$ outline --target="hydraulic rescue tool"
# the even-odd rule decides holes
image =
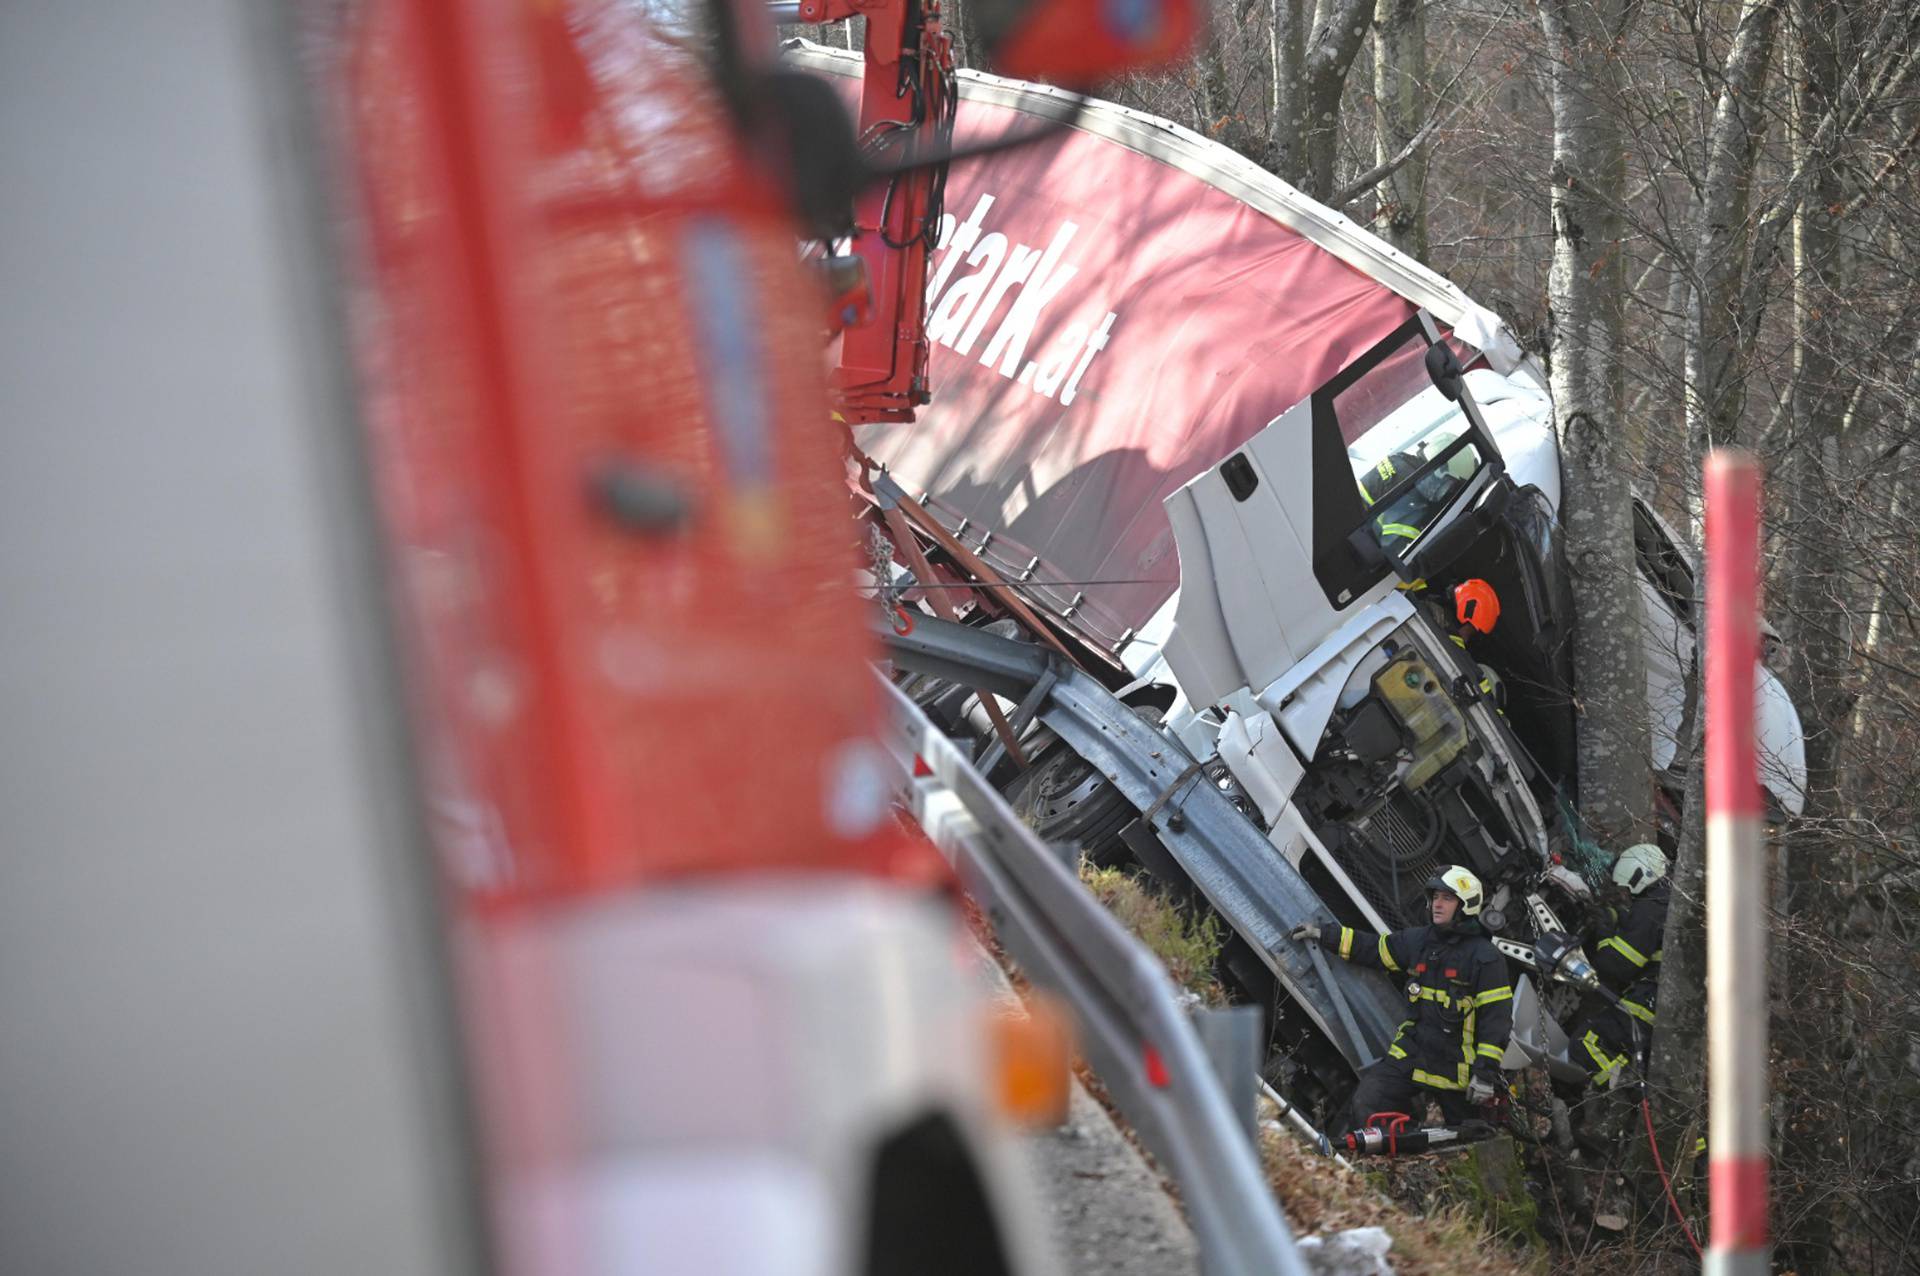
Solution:
[[[1346,1154],[1355,1156],[1388,1157],[1456,1150],[1492,1137],[1496,1130],[1494,1125],[1484,1120],[1469,1119],[1454,1127],[1434,1126],[1410,1128],[1411,1118],[1403,1113],[1381,1113],[1374,1116],[1366,1127],[1349,1133],[1343,1138]]]

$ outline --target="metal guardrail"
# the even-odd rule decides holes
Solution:
[[[1063,997],[1077,1014],[1082,1050],[1122,1112],[1178,1184],[1209,1276],[1307,1276],[1293,1236],[1264,1179],[1257,1156],[1161,963],[1099,904],[1046,844],[1016,817],[996,790],[906,696],[882,677],[889,710],[888,744],[901,768],[901,791],[926,833],[952,862],[965,888],[985,913],[1004,946],[1034,982]]]
[[[1274,975],[1288,996],[1309,1015],[1356,1069],[1372,1062],[1404,1017],[1404,997],[1378,972],[1345,963],[1314,962],[1316,952],[1287,938],[1291,928],[1305,921],[1329,922],[1331,913],[1299,872],[1197,767],[1188,751],[1119,702],[1098,680],[1036,646],[918,614],[909,633],[886,632],[880,635],[895,665],[1020,701],[1044,681],[1047,694],[1033,709],[1040,721],[1107,779],[1143,815],[1141,825]]]

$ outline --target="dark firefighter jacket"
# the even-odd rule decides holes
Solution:
[[[1427,924],[1382,935],[1344,927],[1322,939],[1349,962],[1382,968],[1403,978],[1413,1017],[1401,1024],[1387,1053],[1391,1058],[1411,1061],[1413,1081],[1441,1090],[1465,1090],[1474,1067],[1498,1068],[1510,1032],[1512,988],[1506,962],[1475,919],[1467,918],[1446,929]]]
[[[1594,926],[1588,951],[1598,974],[1609,988],[1621,997],[1620,1008],[1649,1026],[1655,1021],[1655,1006],[1664,932],[1670,895],[1670,883],[1663,879],[1633,898],[1630,906],[1602,911]]]
[[[1363,500],[1369,508],[1398,481],[1415,472],[1424,462],[1417,454],[1398,452],[1382,460],[1359,478],[1359,487]],[[1378,534],[1383,542],[1396,538],[1409,543],[1418,537],[1421,529],[1415,525],[1391,520],[1383,513],[1376,519]],[[1404,551],[1406,545],[1402,544],[1396,547]]]

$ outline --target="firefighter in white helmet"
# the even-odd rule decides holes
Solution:
[[[1292,938],[1334,948],[1343,959],[1404,977],[1412,1016],[1400,1025],[1385,1057],[1364,1071],[1351,1101],[1349,1129],[1362,1128],[1378,1114],[1405,1113],[1420,1122],[1430,1101],[1437,1103],[1449,1125],[1465,1119],[1473,1106],[1486,1103],[1505,1090],[1500,1064],[1509,1036],[1513,990],[1507,964],[1478,920],[1485,897],[1480,880],[1464,866],[1445,866],[1427,884],[1431,923],[1384,934],[1307,924],[1294,929]]]
[[[1619,854],[1611,873],[1615,898],[1597,909],[1582,933],[1583,944],[1604,984],[1619,999],[1611,1004],[1590,996],[1569,1032],[1569,1056],[1588,1071],[1594,1087],[1606,1087],[1619,1077],[1631,1057],[1648,1039],[1655,1017],[1655,1005],[1670,892],[1667,857],[1656,845],[1643,843],[1629,847]],[[1581,1124],[1580,1094],[1563,1089],[1561,1097],[1568,1102],[1575,1127]]]

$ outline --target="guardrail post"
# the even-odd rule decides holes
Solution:
[[[1199,1008],[1194,1015],[1195,1025],[1203,1047],[1227,1097],[1229,1105],[1250,1140],[1256,1139],[1258,1078],[1262,1052],[1259,1033],[1263,1017],[1259,1008],[1251,1005],[1236,1005],[1227,1007]]]
[[[1711,1241],[1703,1269],[1712,1276],[1764,1275],[1770,1268],[1768,1225],[1768,1099],[1767,880],[1755,730],[1755,670],[1759,654],[1760,468],[1747,453],[1717,449],[1706,462],[1706,881],[1707,907]]]

